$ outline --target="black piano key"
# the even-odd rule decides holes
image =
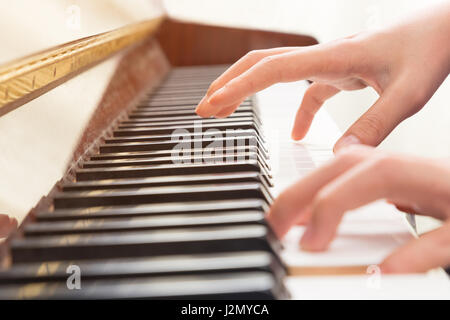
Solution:
[[[204,228],[190,228],[158,230],[152,231],[118,232],[94,234],[29,237],[11,239],[11,254],[13,263],[18,263],[59,260],[100,259],[113,258],[186,254],[196,254],[226,252],[255,251],[279,252],[281,245],[268,227],[261,225],[245,225],[241,226],[231,226]]]
[[[153,151],[144,151],[124,152],[97,154],[92,155],[89,159],[93,161],[125,159],[147,159],[163,157],[169,157],[174,156],[173,150],[155,150]],[[252,152],[256,153],[268,161],[269,155],[263,150],[259,149],[255,146],[244,145],[240,146],[218,148],[214,148],[214,152],[210,154],[236,153],[239,152]],[[202,148],[193,148],[191,149],[184,149],[181,153],[182,156],[187,156],[189,155],[194,156],[202,154],[206,151]]]
[[[183,68],[171,73],[164,83],[129,114],[129,120],[122,121],[114,133],[114,138],[107,138],[97,154],[84,163],[77,174],[77,182],[63,184],[61,193],[55,195],[53,212],[36,212],[36,221],[23,227],[24,237],[11,240],[13,265],[30,267],[17,271],[14,280],[25,285],[0,286],[0,295],[17,297],[58,298],[224,298],[280,298],[287,297],[281,278],[271,264],[254,264],[255,257],[248,258],[250,251],[257,250],[279,263],[278,257],[271,254],[280,250],[280,245],[264,222],[264,214],[271,200],[266,186],[270,183],[269,168],[264,160],[268,158],[257,108],[253,106],[252,98],[246,99],[230,119],[200,119],[194,109],[204,94],[210,82],[224,71],[224,67],[212,68]],[[224,160],[227,155],[220,155],[216,150],[233,152],[233,157],[256,155],[251,161],[233,163],[233,168],[225,163],[199,163],[199,167],[184,163],[182,168],[167,162],[173,158],[173,147],[177,147],[186,142],[192,149],[181,148],[178,159]],[[65,265],[74,261],[88,271],[88,277],[83,269],[83,290],[67,291]],[[196,139],[195,130],[202,123],[201,138],[205,137],[204,131],[217,128],[247,130],[243,137]],[[223,263],[194,260],[190,268],[186,260],[173,261],[178,253],[186,254],[190,262],[200,256],[231,254]],[[194,139],[175,141],[175,145],[166,140],[175,129],[186,129]],[[60,263],[59,271],[47,274],[54,262]],[[21,264],[16,262],[46,261],[51,260],[50,264]],[[161,269],[161,260],[156,264],[149,259],[166,259],[166,264]],[[252,261],[252,265],[241,264],[244,259]]]
[[[157,135],[172,134],[176,130],[179,132],[183,131],[188,132],[204,132],[211,129],[214,129],[222,131],[226,131],[227,129],[231,129],[235,130],[240,129],[244,130],[247,129],[252,129],[256,130],[262,135],[262,128],[258,124],[253,121],[239,121],[237,122],[218,123],[212,124],[202,123],[201,126],[192,124],[190,125],[180,125],[158,126],[146,128],[120,129],[113,131],[113,136],[116,137],[130,136],[147,135]]]
[[[197,106],[198,105],[184,105],[176,107],[177,106],[161,107],[147,107],[143,105],[137,105],[131,112],[135,113],[140,112],[147,112],[151,111],[152,112],[163,112],[168,111],[168,112],[172,111],[176,112],[177,111],[189,111],[194,112]],[[245,107],[248,108],[253,109],[250,107]]]
[[[202,73],[194,74],[196,73],[182,74],[173,74],[171,73],[166,79],[166,80],[163,84],[163,86],[170,84],[170,85],[177,84],[183,85],[183,87],[187,84],[191,84],[195,83],[196,84],[200,82],[202,83],[206,82],[206,86],[204,86],[205,90],[209,84],[217,78],[220,74],[221,73],[207,74]]]
[[[143,113],[141,114],[132,114],[128,116],[130,120],[123,121],[122,124],[129,124],[133,123],[137,124],[148,123],[156,124],[157,122],[180,121],[200,121],[198,122],[204,121],[208,121],[208,118],[204,119],[196,115],[181,116],[153,117],[152,116],[148,117]],[[259,121],[256,117],[254,113],[250,112],[243,112],[239,113],[233,113],[226,119],[231,120],[237,118],[251,117]]]
[[[204,164],[220,164],[225,163],[229,164],[236,163],[240,163],[245,161],[256,160],[261,167],[261,172],[266,175],[265,179],[272,187],[272,182],[270,172],[271,168],[264,157],[261,157],[258,153],[252,152],[248,152],[246,153],[236,153],[218,154],[214,153],[212,156],[206,155],[193,155],[182,156],[174,155],[170,157],[156,157],[148,159],[125,159],[103,160],[85,161],[79,166],[83,169],[92,169],[128,167],[145,166],[177,165]]]
[[[147,106],[157,106],[155,107],[171,106],[188,105],[197,104],[200,102],[200,98],[195,98],[187,99],[182,97],[180,98],[168,99],[152,101],[151,99],[147,100],[143,100],[141,103],[146,105]]]
[[[178,82],[182,83],[183,85],[195,83],[199,81],[203,81],[217,78],[224,70],[219,68],[212,70],[201,70],[194,68],[190,69],[185,67],[179,68],[178,67],[172,71],[164,81],[163,86],[167,84]]]
[[[195,148],[202,148],[211,149],[229,147],[242,146],[246,145],[255,146],[263,150],[267,153],[266,147],[254,136],[248,135],[250,136],[222,137],[211,137],[192,139],[184,139],[180,138],[177,142],[177,139],[164,141],[146,142],[137,142],[110,144],[104,144],[99,147],[100,153],[131,152],[136,151],[171,150],[178,148],[177,150],[183,150]]]
[[[192,185],[210,183],[225,183],[248,182],[259,182],[267,178],[256,172],[240,172],[238,173],[207,174],[195,175],[182,175],[170,176],[152,177],[133,179],[94,180],[90,181],[66,182],[61,185],[62,191],[83,191],[103,189],[122,189],[131,188],[154,187],[168,186],[188,184]]]
[[[55,209],[68,208],[77,208],[97,206],[106,206],[139,204],[160,203],[174,201],[198,201],[247,198],[259,198],[271,204],[272,198],[267,187],[259,183],[228,183],[230,184],[189,185],[158,187],[151,187],[135,189],[106,190],[59,192],[55,194],[53,201]]]
[[[166,82],[152,92],[151,92],[144,97],[149,98],[150,98],[154,91],[155,92],[167,92],[177,90],[175,91],[180,91],[180,95],[183,90],[204,90],[205,94],[207,92],[207,88],[212,83],[207,81],[209,80],[196,80],[198,81],[188,83],[184,82],[185,83],[179,82]]]
[[[196,88],[179,88],[175,89],[171,88],[160,88],[156,90],[153,91],[150,95],[146,95],[145,97],[150,98],[169,97],[167,98],[176,97],[200,97],[204,96],[207,90],[207,88],[203,87],[198,87]]]
[[[180,106],[158,107],[147,107],[143,105],[138,104],[136,108],[131,111],[135,113],[140,112],[147,112],[152,111],[152,112],[177,111],[190,111],[194,112],[197,106],[198,105],[184,105]],[[254,108],[247,106],[246,106],[242,108],[248,108],[251,110]]]
[[[257,161],[251,159],[249,160],[232,162],[232,163],[225,162],[221,163],[205,163],[183,164],[162,165],[140,166],[115,167],[105,168],[96,168],[80,169],[76,170],[76,177],[77,181],[96,180],[145,177],[151,177],[173,175],[205,174],[208,173],[213,174],[217,173],[240,172],[252,171],[264,174],[269,178],[271,177],[265,168]]]
[[[243,129],[223,131],[218,131],[216,130],[204,132],[196,132],[194,127],[194,132],[186,132],[185,130],[181,130],[177,132],[173,132],[169,134],[147,135],[106,138],[103,142],[107,144],[114,143],[143,142],[152,141],[164,141],[176,139],[178,140],[182,139],[214,138],[219,134],[223,136],[229,137],[248,136],[254,136],[262,143],[266,142],[264,136],[261,136],[257,130],[253,129]]]
[[[169,105],[164,106],[160,106],[150,105],[149,102],[144,100],[145,101],[140,101],[134,110],[137,111],[141,110],[146,111],[146,110],[150,111],[161,111],[180,110],[184,110],[188,109],[194,111],[196,108],[198,104],[196,103],[184,103],[181,100],[178,104],[176,103]],[[245,101],[240,104],[239,108],[246,108],[255,109],[252,102],[250,101]]]
[[[278,281],[269,272],[238,272],[234,273],[214,273],[203,275],[152,277],[148,278],[144,277],[108,280],[82,281],[82,290],[69,290],[66,283],[41,282],[22,285],[10,285],[2,286],[0,292],[0,299],[202,299],[222,299],[226,300],[233,299],[252,299],[259,300],[288,298],[288,294],[282,283]]]
[[[268,208],[267,202],[261,199],[254,198],[252,199],[246,199],[224,200],[196,202],[175,202],[156,204],[122,206],[110,206],[68,209],[57,209],[53,211],[49,211],[37,212],[35,216],[36,221],[63,221],[83,219],[94,219],[113,218],[132,217],[153,216],[177,214],[196,213],[203,213],[208,212],[212,213],[224,211],[249,210],[263,211],[267,212]]]
[[[181,90],[180,88],[175,89],[174,87],[168,87],[154,92],[149,96],[144,97],[143,101],[148,100],[153,101],[157,100],[166,101],[170,101],[186,99],[197,99],[199,102],[203,98],[206,93],[206,88],[186,89]],[[246,100],[249,101],[249,99]]]
[[[207,90],[204,86],[201,86],[193,87],[192,86],[188,88],[160,88],[156,90],[154,90],[150,96],[147,97],[150,97],[170,96],[189,95],[205,95],[205,94]]]
[[[159,90],[177,87],[180,88],[185,89],[187,84],[188,85],[203,88],[206,92],[208,87],[211,83],[215,79],[214,76],[194,76],[190,75],[189,77],[184,76],[182,77],[179,76],[175,77],[171,76],[158,88]],[[148,96],[151,96],[151,92]]]
[[[36,222],[25,225],[23,231],[26,237],[35,236],[45,236],[69,234],[99,233],[110,232],[122,232],[146,230],[152,230],[191,227],[207,227],[241,225],[252,224],[265,224],[264,211],[224,211],[226,212],[203,213],[156,216],[152,216],[129,218],[97,219],[83,219],[71,221]]]
[[[114,279],[142,277],[155,277],[177,275],[201,275],[213,273],[219,273],[261,271],[269,272],[280,281],[285,274],[285,268],[272,253],[261,251],[250,251],[248,252],[237,252],[210,254],[184,255],[149,257],[140,257],[98,260],[64,261],[51,261],[39,263],[27,263],[14,265],[8,270],[0,271],[0,285],[26,283],[67,281],[67,269],[73,265],[77,265],[82,272],[82,280]]]
[[[141,116],[147,118],[173,117],[191,117],[196,116],[195,109],[191,108],[187,109],[177,109],[173,108],[172,110],[156,111],[151,108],[145,109],[141,108],[130,112],[129,117],[130,119],[134,117]],[[250,113],[254,115],[254,116],[258,116],[255,109],[251,107],[239,107],[235,112],[235,114],[246,114]]]
[[[162,90],[166,90],[169,88],[173,89],[174,88],[185,89],[189,87],[187,86],[199,88],[203,88],[206,92],[208,87],[211,83],[218,76],[212,76],[210,75],[205,77],[204,75],[200,76],[198,75],[194,76],[190,75],[189,77],[184,76],[182,77],[178,76],[173,78],[168,79],[157,89]],[[149,96],[151,96],[151,92],[150,94]]]
[[[165,126],[188,125],[190,126],[195,125],[199,127],[205,124],[214,124],[236,122],[248,121],[255,122],[258,126],[262,125],[253,117],[235,117],[233,118],[199,118],[195,120],[188,120],[170,121],[154,123],[150,122],[146,122],[124,121],[118,125],[118,129],[136,128],[143,127],[159,127]]]
[[[218,163],[250,160],[251,159],[256,160],[268,170],[270,170],[269,166],[265,161],[265,159],[261,158],[257,153],[251,152],[245,153],[230,153],[221,155],[203,156],[183,156],[159,157],[148,159],[127,159],[84,161],[81,166],[83,168],[94,168],[117,167],[131,166],[152,165],[161,165],[199,163]]]
[[[162,94],[152,95],[150,98],[142,100],[144,101],[157,102],[162,101],[160,102],[174,101],[178,102],[185,101],[199,101],[203,98],[204,94],[196,93],[198,94],[185,93],[183,94],[176,95],[170,94]]]
[[[155,106],[159,107],[166,106],[172,106],[199,104],[200,100],[199,98],[193,98],[189,99],[183,98],[178,98],[174,99],[154,100],[151,99],[147,100],[142,100],[141,103],[147,106]]]
[[[172,106],[170,107],[150,107],[140,106],[130,111],[130,112],[134,114],[141,113],[159,113],[166,112],[170,115],[171,114],[175,114],[183,112],[193,114],[195,114],[195,110],[198,105],[184,105],[177,107]],[[258,110],[254,107],[248,104],[244,104],[237,108],[235,112],[249,112],[258,113]]]
[[[160,120],[154,121],[151,119],[144,119],[146,118],[138,119],[130,119],[122,121],[119,125],[119,128],[125,126],[146,126],[157,127],[175,125],[194,125],[200,128],[204,124],[225,123],[247,121],[252,121],[261,128],[261,122],[259,118],[255,115],[251,115],[247,112],[243,113],[238,113],[231,117],[223,118],[201,118],[197,116],[192,116],[172,117],[174,119],[170,120],[171,117],[162,118],[157,118]]]

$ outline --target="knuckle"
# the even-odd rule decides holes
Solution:
[[[307,99],[316,106],[320,106],[324,103],[324,99],[319,97],[318,95],[311,91],[307,91],[305,94]]]
[[[246,77],[238,80],[243,80],[240,82],[235,82],[236,85],[240,87],[246,88],[246,91],[249,92],[254,92],[256,91],[256,87],[255,80],[251,77]]]
[[[419,87],[414,90],[411,98],[413,105],[413,107],[410,114],[408,115],[412,115],[419,111],[423,106],[427,100],[429,95],[427,90],[423,87]]]
[[[267,79],[267,82],[280,82],[282,79],[282,75],[283,77],[282,71],[278,63],[280,58],[276,56],[266,56],[268,57],[264,57],[259,63],[259,66],[261,66],[263,71],[264,75]]]
[[[277,57],[275,56],[266,56],[268,57],[264,57],[261,61],[261,64],[268,66],[272,66],[276,63],[277,59]]]
[[[247,59],[253,60],[256,59],[260,56],[261,52],[260,50],[252,50],[248,52],[245,56],[246,60]]]

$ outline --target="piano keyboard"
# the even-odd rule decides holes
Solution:
[[[252,99],[247,99],[233,115],[225,119],[200,119],[193,111],[210,83],[223,71],[223,67],[190,67],[174,69],[160,87],[141,101],[102,143],[95,152],[86,158],[75,172],[75,181],[62,183],[52,196],[53,206],[48,210],[36,212],[35,219],[24,226],[21,235],[10,240],[11,268],[0,273],[0,298],[76,299],[129,298],[157,298],[280,299],[289,297],[282,281],[286,271],[279,255],[281,247],[263,217],[272,200],[270,188],[273,184],[267,146],[258,109]],[[81,277],[81,289],[70,289],[67,282],[71,265],[79,268]]]

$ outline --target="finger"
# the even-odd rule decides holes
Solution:
[[[235,111],[239,106],[242,102],[242,101],[239,102],[223,109],[218,113],[214,116],[217,118],[225,118],[227,117]]]
[[[450,184],[448,180],[449,172],[428,160],[419,162],[415,159],[407,159],[383,156],[384,157],[374,157],[358,164],[332,181],[318,192],[312,206],[312,217],[300,244],[307,250],[318,251],[326,249],[335,235],[338,226],[345,212],[352,210],[379,199],[389,198],[397,202],[403,203],[409,199],[415,199],[420,208],[424,208],[427,215],[442,219],[449,202],[441,201],[450,198],[450,192],[443,193],[443,190],[450,190]]]
[[[332,86],[324,84],[317,83],[313,83],[307,90],[304,95],[302,101],[301,105],[297,112],[292,133],[292,138],[295,140],[300,140],[305,136],[309,129],[314,117],[316,113],[320,108],[326,100],[337,94],[340,90]]]
[[[333,68],[337,68],[342,69],[342,66],[337,67],[338,62],[341,62],[340,59],[335,59],[330,67],[330,62],[326,63],[326,59],[332,54],[333,50],[328,50],[317,47],[312,47],[296,51],[283,53],[266,57],[261,60],[239,76],[233,79],[220,89],[215,92],[207,101],[216,110],[217,110],[241,100],[278,82],[287,82],[310,78],[321,74],[326,66],[328,67],[328,72],[332,72]]]
[[[410,242],[396,250],[383,261],[380,266],[382,273],[418,273],[425,272],[433,268],[440,267],[445,267],[450,265],[450,224],[448,222],[439,228],[423,235],[421,237]]]
[[[208,97],[217,90],[221,88],[228,82],[241,74],[257,63],[265,57],[282,53],[289,52],[293,51],[298,49],[298,47],[278,47],[280,48],[275,48],[260,50],[255,50],[251,51],[244,56],[235,63],[229,68],[220,76],[216,80],[212,82],[206,94]]]
[[[336,143],[334,149],[336,151],[341,148],[350,144],[364,144],[374,146],[380,144],[389,133],[402,121],[412,114],[409,111],[415,109],[420,102],[411,98],[410,88],[406,81],[397,81],[396,84],[386,89],[373,106],[358,119],[344,134]]]
[[[295,223],[297,224],[295,225],[300,225],[304,226],[305,225],[309,222],[312,215],[312,212],[310,207],[307,207],[305,210],[300,212],[298,216],[298,218]]]
[[[284,47],[280,48],[276,48],[263,50],[257,50],[251,51],[244,56],[235,63],[229,68],[211,84],[205,96],[207,98],[217,90],[224,86],[228,82],[241,74],[246,71],[255,64],[264,58],[271,55],[292,51],[297,49],[297,47]],[[203,117],[208,117],[213,115],[213,107],[207,103],[207,99],[203,99],[196,108],[197,114]]]
[[[301,245],[303,249],[311,251],[318,251],[325,250],[335,235],[338,226],[345,212],[363,205],[381,197],[384,195],[385,180],[380,175],[375,173],[372,161],[363,161],[348,170],[320,190],[315,197],[312,206],[312,216],[303,236],[301,240]]]
[[[291,227],[297,223],[305,223],[309,218],[309,214],[310,210],[307,210],[318,191],[330,181],[343,173],[353,166],[367,157],[373,152],[373,148],[359,147],[345,149],[332,161],[312,172],[282,192],[275,200],[271,208],[267,218],[277,236],[281,238],[286,234]]]

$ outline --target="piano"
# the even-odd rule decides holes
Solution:
[[[276,85],[246,99],[233,115],[225,119],[201,119],[193,111],[212,81],[226,69],[228,65],[250,50],[278,46],[300,46],[317,44],[317,40],[311,36],[196,24],[163,16],[60,45],[4,65],[0,72],[0,115],[10,121],[8,117],[76,80],[105,61],[116,59],[117,63],[99,101],[76,138],[65,170],[53,186],[28,212],[18,228],[1,243],[0,299],[291,299],[361,295],[376,298],[405,293],[404,283],[430,289],[425,297],[449,297],[448,280],[440,269],[428,275],[378,276],[376,266],[387,253],[414,237],[414,228],[405,216],[386,203],[378,202],[352,212],[347,215],[329,252],[316,254],[301,252],[297,244],[304,227],[295,227],[282,242],[276,238],[264,218],[272,201],[282,189],[333,156],[332,145],[341,132],[325,110],[320,111],[308,137],[299,144],[288,139],[292,117],[302,94],[309,84],[305,81]],[[348,286],[344,293],[328,289],[334,284]],[[423,297],[423,290],[412,297]]]

